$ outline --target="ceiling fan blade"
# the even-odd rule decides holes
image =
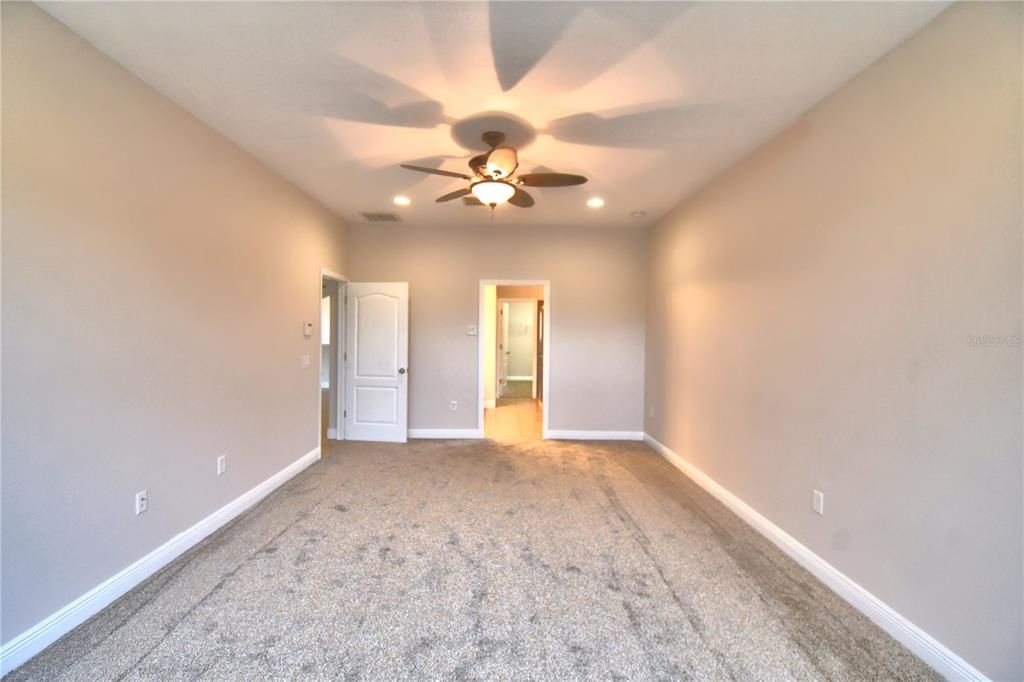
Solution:
[[[537,187],[555,187],[581,185],[589,181],[586,177],[578,175],[558,173],[533,173],[518,176],[518,180],[522,185]]]
[[[462,197],[471,194],[471,190],[468,188],[464,188],[447,194],[440,197],[434,200],[439,203],[448,201]]]
[[[521,208],[528,208],[533,206],[535,202],[532,196],[522,189],[516,186],[516,190],[512,197],[509,199],[508,203]]]
[[[406,164],[400,164],[401,167],[410,170],[432,174],[459,178],[467,180],[472,180],[472,177],[462,173],[455,172]]]

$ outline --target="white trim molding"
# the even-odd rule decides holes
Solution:
[[[407,437],[415,439],[482,439],[484,436],[483,431],[479,429],[431,429],[409,428]]]
[[[630,441],[639,441],[644,440],[644,433],[639,431],[613,431],[579,430],[548,429],[544,438],[555,440],[607,440]]]
[[[990,682],[987,677],[933,637],[883,602],[780,528],[695,466],[648,434],[644,434],[643,440],[664,458],[778,547],[790,557],[924,661],[949,680],[960,680],[976,682]]]
[[[492,399],[490,400],[486,400],[484,401],[484,405],[485,409],[495,409],[496,407],[496,400]]]
[[[505,376],[506,380],[511,381],[533,381],[533,376]]]
[[[0,675],[5,675],[26,662],[61,637],[94,615],[165,566],[189,549],[251,507],[293,477],[321,458],[319,447],[306,454],[266,480],[186,530],[178,534],[156,549],[0,647]]]

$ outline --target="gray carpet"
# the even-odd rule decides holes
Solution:
[[[548,679],[843,680],[938,679],[931,670],[640,443],[523,443],[418,441],[409,445],[333,444],[327,456],[249,512],[8,677],[15,680],[342,679]]]

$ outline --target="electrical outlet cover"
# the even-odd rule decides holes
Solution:
[[[135,495],[135,514],[139,515],[147,511],[148,507],[148,494],[146,490],[142,490]]]

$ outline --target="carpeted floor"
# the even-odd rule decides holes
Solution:
[[[847,680],[938,679],[933,672],[641,443],[496,443],[484,441],[419,441],[404,445],[333,443],[327,456],[250,511],[14,673],[13,680],[344,679],[540,679]]]

